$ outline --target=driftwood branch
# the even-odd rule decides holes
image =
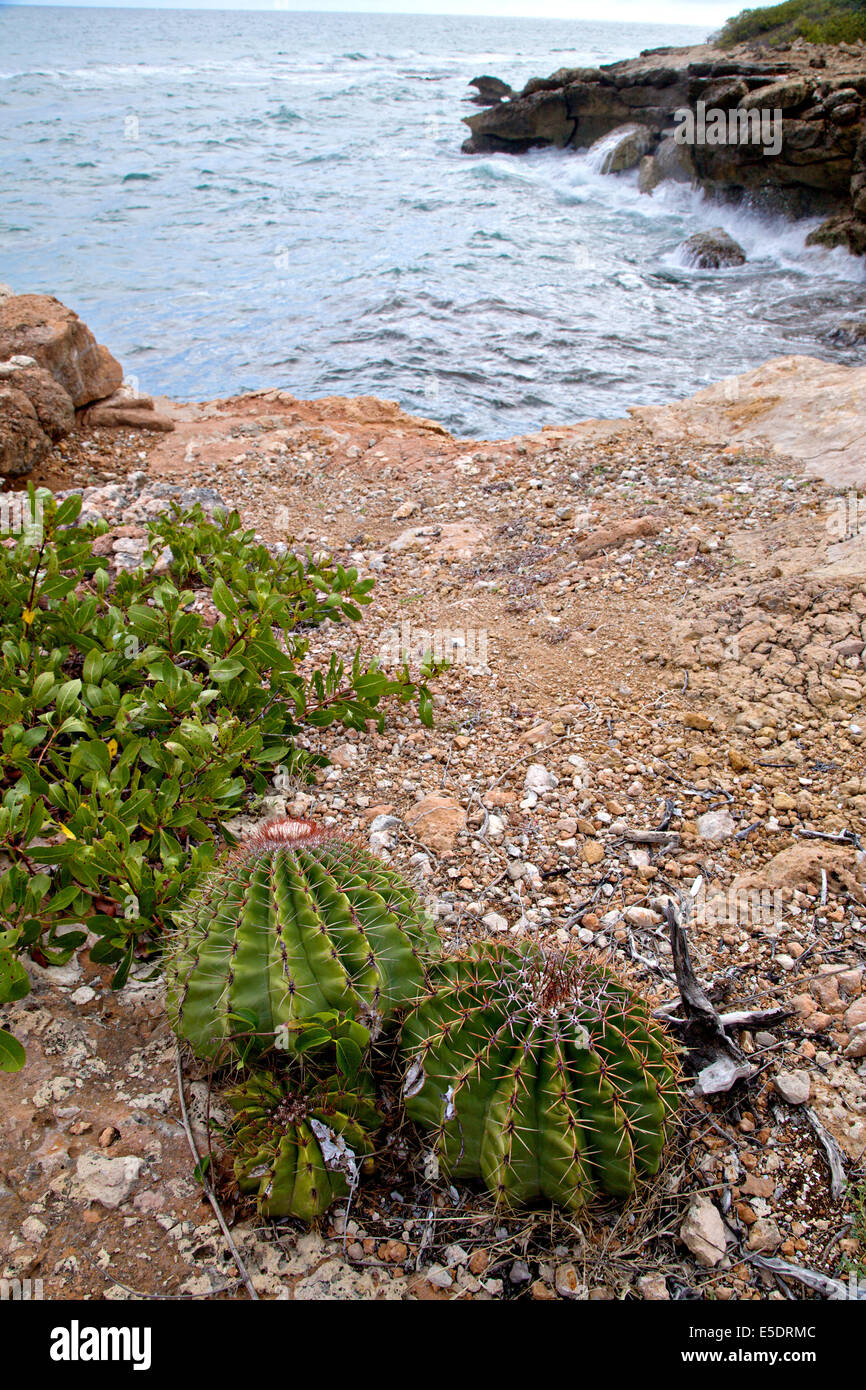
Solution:
[[[834,1199],[839,1199],[843,1194],[847,1185],[847,1178],[844,1166],[844,1157],[841,1149],[837,1142],[822,1124],[812,1108],[807,1106],[805,1110],[806,1117],[826,1153],[831,1175],[831,1194]]]
[[[680,845],[680,836],[678,832],[671,832],[659,829],[651,830],[631,829],[623,832],[623,838],[628,842],[642,845],[659,846],[673,849]]]
[[[679,908],[668,899],[659,904],[669,929],[675,974],[681,998],[684,1018],[673,1017],[664,1009],[657,1013],[679,1031],[688,1052],[689,1065],[697,1074],[695,1095],[708,1095],[730,1090],[733,1085],[754,1075],[754,1069],[732,1034],[756,1026],[772,1027],[784,1021],[791,1013],[785,1009],[736,1011],[720,1016],[697,978],[689,955],[685,925]]]
[[[793,1279],[829,1299],[836,1300],[852,1300],[866,1301],[866,1291],[855,1277],[848,1283],[794,1264],[780,1257],[769,1257],[757,1254],[746,1255],[749,1262],[782,1278]]]

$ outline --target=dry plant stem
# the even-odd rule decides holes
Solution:
[[[201,1160],[190,1125],[184,1090],[182,1063],[179,1045],[176,1050],[177,1087],[181,1110],[183,1125],[189,1146],[200,1174],[204,1192],[215,1214],[244,1284],[252,1300],[259,1301],[259,1297],[253,1285],[245,1265],[232,1237],[212,1187],[206,1174],[201,1174]]]
[[[837,1200],[842,1197],[847,1185],[847,1179],[845,1171],[842,1151],[834,1138],[821,1123],[812,1108],[807,1106],[805,1110],[806,1117],[826,1153],[831,1175],[831,1191],[833,1198]]]

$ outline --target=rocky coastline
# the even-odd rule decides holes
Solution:
[[[669,179],[693,184],[721,201],[744,201],[796,217],[821,215],[825,220],[809,239],[817,245],[846,247],[854,255],[866,255],[866,45],[815,46],[798,39],[790,48],[772,50],[751,44],[728,51],[708,45],[683,49],[645,50],[638,58],[591,68],[560,69],[548,77],[533,78],[517,93],[503,79],[485,76],[474,79],[472,101],[484,109],[463,119],[472,133],[462,146],[465,154],[520,153],[539,147],[586,149],[603,140],[601,172],[617,173],[640,164],[641,190],[649,195],[658,183]],[[778,146],[772,152],[759,142],[712,143],[705,139],[677,143],[677,112],[688,111],[698,123],[702,112],[778,114]]]

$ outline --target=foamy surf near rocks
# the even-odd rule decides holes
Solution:
[[[595,141],[587,153],[588,162],[602,174],[614,174],[628,170],[639,164],[653,142],[650,133],[646,127],[633,123],[627,123]]]
[[[845,45],[819,50],[803,44],[759,55],[743,47],[727,51],[712,45],[646,51],[638,58],[591,68],[560,69],[547,78],[532,78],[520,92],[464,119],[472,134],[462,147],[466,154],[520,153],[535,147],[589,149],[624,126],[636,125],[644,132],[645,146],[638,156],[619,166],[615,159],[601,172],[615,172],[651,158],[641,171],[641,190],[648,193],[663,179],[696,183],[708,193],[752,202],[794,217],[821,215],[825,220],[809,239],[813,245],[847,248],[854,255],[866,254],[866,75],[862,53]]]

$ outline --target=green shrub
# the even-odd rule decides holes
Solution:
[[[772,45],[785,45],[800,37],[817,44],[850,43],[866,38],[866,3],[862,0],[786,0],[782,4],[756,9],[747,9],[727,21],[717,38],[724,48],[759,39]]]
[[[49,492],[30,490],[32,518],[42,507],[42,522],[0,545],[0,865],[0,1003],[25,995],[28,977],[15,957],[26,951],[42,964],[63,964],[85,939],[81,926],[97,935],[91,959],[116,966],[112,985],[122,986],[135,957],[153,955],[197,877],[212,864],[217,837],[234,843],[225,823],[267,789],[278,766],[306,781],[327,760],[296,745],[300,732],[336,723],[362,731],[370,718],[383,728],[382,700],[416,701],[421,722],[432,723],[429,664],[416,684],[405,668],[394,679],[356,655],[350,669],[334,655],[325,669],[304,670],[309,631],[326,620],[354,623],[369,600],[373,579],[359,580],[357,571],[291,553],[276,557],[232,514],[173,509],[148,525],[148,545],[141,568],[112,577],[94,542],[109,529],[104,521],[76,526],[83,499],[73,494],[59,505]],[[0,1069],[14,1069],[24,1062],[21,1046],[0,1029]],[[203,591],[217,611],[212,627],[191,605]]]

